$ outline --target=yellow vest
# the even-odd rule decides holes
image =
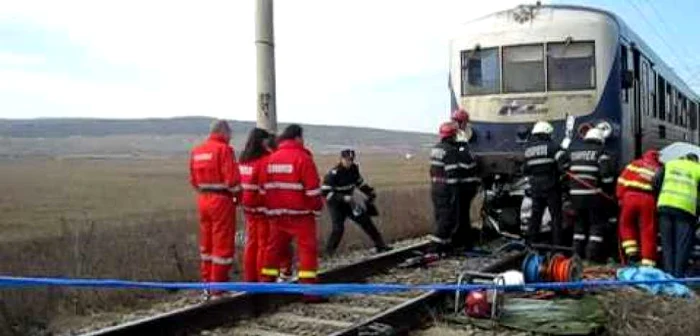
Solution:
[[[684,159],[676,159],[665,164],[664,172],[664,176],[658,202],[659,207],[664,206],[683,210],[693,215],[696,215],[697,199],[697,189],[700,182],[700,164]]]

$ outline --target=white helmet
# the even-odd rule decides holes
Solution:
[[[604,131],[599,128],[595,127],[590,129],[589,129],[587,133],[585,135],[584,140],[588,140],[591,139],[596,140],[602,142],[604,141],[605,137]]]
[[[539,121],[534,125],[532,130],[531,133],[534,134],[541,134],[550,135],[554,132],[553,126],[549,123],[545,121]]]

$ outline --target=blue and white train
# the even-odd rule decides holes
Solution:
[[[657,54],[616,15],[599,9],[565,5],[525,5],[514,9],[495,13],[465,24],[450,42],[450,87],[452,110],[461,107],[469,111],[471,122],[471,149],[478,154],[489,173],[507,177],[516,177],[530,129],[537,120],[548,120],[554,125],[556,138],[563,139],[566,115],[576,116],[575,135],[580,136],[590,127],[603,123],[612,130],[606,141],[606,148],[617,156],[619,168],[651,147],[661,148],[675,141],[697,143],[699,139],[698,114],[699,96],[691,90]]]

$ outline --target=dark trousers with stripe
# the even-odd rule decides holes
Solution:
[[[690,214],[680,210],[664,208],[659,208],[659,219],[662,244],[663,266],[664,271],[676,277],[684,277],[686,272],[687,266],[693,247],[695,239],[695,227],[696,217]]]
[[[527,237],[529,241],[534,241],[535,237],[539,234],[545,209],[548,209],[551,216],[551,233],[552,237],[550,243],[554,245],[561,245],[562,241],[561,231],[562,223],[562,203],[561,194],[558,189],[553,189],[546,193],[535,193],[531,196],[532,202],[531,215],[528,227]]]
[[[326,253],[331,254],[335,253],[341,241],[344,231],[344,227],[346,219],[349,218],[359,226],[370,238],[373,242],[376,248],[381,248],[385,246],[385,243],[379,231],[373,222],[370,216],[365,212],[357,216],[353,214],[352,210],[347,203],[329,205],[328,207],[330,214],[333,227],[330,235],[326,244]]]
[[[574,210],[576,214],[576,220],[574,226],[573,245],[575,253],[584,259],[596,262],[602,262],[605,256],[605,250],[604,239],[606,231],[607,215],[603,208],[605,202],[600,195],[572,195],[571,199]]]

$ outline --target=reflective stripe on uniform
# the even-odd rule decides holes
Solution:
[[[434,166],[438,166],[440,167],[445,166],[444,162],[433,160],[429,163]]]
[[[317,273],[316,271],[304,270],[299,270],[298,274],[298,278],[301,279],[312,279],[317,277]]]
[[[306,191],[306,195],[310,197],[317,196],[321,194],[321,189],[319,188],[315,189],[308,190]]]
[[[598,172],[599,170],[599,168],[598,167],[583,165],[572,165],[569,169],[574,172]]]
[[[468,177],[470,178],[466,178],[460,179],[460,182],[466,183],[473,182],[477,182],[481,181],[481,179],[477,177]]]
[[[574,240],[586,240],[586,236],[583,234],[574,234],[573,237]]]
[[[623,248],[626,248],[632,246],[637,246],[637,244],[636,240],[623,240],[621,244]]]
[[[551,158],[539,158],[537,159],[528,160],[526,164],[531,166],[533,165],[550,164],[555,162],[555,160]]]
[[[652,188],[651,184],[630,180],[625,179],[621,177],[617,179],[617,183],[623,186],[628,187],[638,188],[638,189],[650,191],[652,190]]]
[[[445,165],[444,167],[445,171],[449,171],[454,170],[459,168],[459,165],[457,164],[448,164],[450,165]]]
[[[611,183],[615,181],[614,177],[605,177],[607,178],[602,178],[601,181],[603,183]]]
[[[634,255],[638,254],[639,250],[638,247],[634,246],[632,246],[630,247],[624,248],[625,254],[630,255]]]
[[[270,182],[264,184],[264,188],[267,189],[273,189],[292,190],[303,190],[304,188],[302,184],[300,183],[277,182],[276,182]]]
[[[654,267],[656,264],[654,260],[648,259],[642,259],[641,261],[641,265],[643,266],[647,266]]]
[[[441,178],[433,177],[431,180],[432,182],[437,183],[451,184],[455,184],[459,182],[459,179],[455,178]]]
[[[220,183],[200,183],[202,184],[198,184],[198,189],[203,190],[217,191],[221,191],[228,190],[228,186],[224,184]]]
[[[637,166],[633,164],[630,164],[625,168],[631,171],[647,177],[651,178],[655,175],[655,171],[647,168]]]
[[[313,212],[309,210],[282,209],[269,209],[264,212],[268,215],[299,215],[310,214]]]
[[[460,168],[467,169],[471,169],[476,167],[476,163],[464,164],[466,163],[458,163],[458,165]]]
[[[233,258],[225,258],[213,256],[211,257],[212,263],[220,265],[229,265],[233,264]]]
[[[267,276],[275,276],[273,277],[279,276],[279,271],[278,269],[268,268],[264,268],[261,270],[261,274]]]
[[[603,238],[601,236],[591,235],[589,238],[590,241],[595,242],[603,242]]]
[[[212,257],[208,254],[200,254],[200,259],[203,261],[211,261],[212,259]]]
[[[266,209],[265,207],[243,207],[244,212],[245,211],[252,212],[258,212],[263,213],[267,210]]]
[[[252,191],[257,190],[259,189],[258,185],[252,184],[244,183],[242,184],[241,185],[242,189],[245,190]]]
[[[338,191],[346,191],[351,190],[356,187],[354,186],[356,185],[353,184],[349,185],[337,186],[332,189],[334,189]]]
[[[593,180],[593,181],[597,180],[597,177],[594,176],[589,174],[575,174],[574,176],[577,178],[582,179]]]
[[[602,191],[600,190],[602,189],[572,189],[574,190],[570,190],[570,195],[592,195],[597,194]]]
[[[334,192],[330,192],[326,197],[327,200],[331,200],[335,193]]]
[[[333,188],[331,186],[327,185],[322,185],[321,188],[323,190],[332,190]]]

